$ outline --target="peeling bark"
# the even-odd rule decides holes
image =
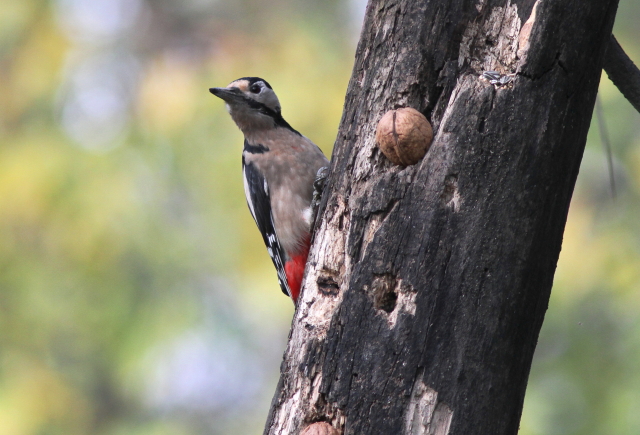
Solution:
[[[586,139],[607,44],[617,7],[617,0],[463,0],[395,1],[373,0],[369,3],[349,87],[314,242],[278,385],[264,434],[297,434],[314,422],[325,422],[343,434],[516,434],[533,353],[547,305],[568,209]],[[377,122],[387,110],[411,106],[427,116],[434,128],[434,142],[422,162],[405,168],[391,164],[376,147],[374,139]],[[498,86],[481,79],[484,70],[515,75],[507,86]]]

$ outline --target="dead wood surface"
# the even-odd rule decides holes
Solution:
[[[616,9],[617,0],[512,1],[468,0],[393,1],[373,0],[369,3],[349,87],[318,227],[277,390],[264,434],[298,434],[312,422],[326,421],[344,435],[405,434],[516,434],[533,353],[548,301],[572,191],[578,172]],[[434,140],[429,152],[420,163],[404,168],[391,164],[374,145],[375,126],[386,110],[413,106],[433,123]],[[511,85],[497,87],[480,78],[485,69],[515,75]]]

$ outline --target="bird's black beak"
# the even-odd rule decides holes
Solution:
[[[238,100],[243,98],[241,91],[237,88],[234,87],[230,88],[210,88],[209,91],[214,95],[222,99],[227,102]]]

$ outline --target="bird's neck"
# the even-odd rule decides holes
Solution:
[[[264,130],[273,129],[276,123],[273,117],[250,109],[240,108],[241,109],[231,108],[229,112],[232,118],[241,131],[243,132],[245,136],[250,135],[252,132]]]

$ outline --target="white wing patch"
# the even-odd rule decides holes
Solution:
[[[275,231],[271,206],[271,200],[269,192],[269,187],[267,182],[251,163],[246,163],[243,155],[243,182],[247,203],[251,213],[261,233],[269,254],[276,269],[279,282],[284,294],[291,295],[284,265],[285,253],[281,246]]]
[[[256,216],[250,191],[248,180],[247,181],[246,167],[244,167],[243,170],[243,182],[245,194],[246,199],[251,213],[253,218],[254,218],[254,222],[256,220]],[[265,184],[266,186],[266,182],[265,180]]]

